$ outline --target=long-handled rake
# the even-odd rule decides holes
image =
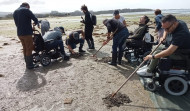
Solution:
[[[126,80],[119,88],[116,92],[112,94],[111,98],[112,96],[113,98],[116,94],[117,92],[118,94],[118,92],[128,81],[136,72],[144,63],[146,61],[143,61],[135,70]],[[162,43],[161,41],[157,46],[150,54],[151,56],[153,54]]]
[[[112,33],[112,34],[110,38],[110,40],[109,38],[106,42],[106,44],[104,44],[94,53],[92,57],[96,57],[96,55],[104,45],[106,45],[109,41],[113,39],[115,33],[117,32],[118,28]]]

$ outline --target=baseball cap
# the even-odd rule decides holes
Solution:
[[[61,26],[58,28],[60,29],[64,32],[62,33],[65,33],[64,28]]]
[[[114,15],[115,15],[119,14],[119,10],[115,10],[113,14]]]
[[[77,40],[79,39],[79,33],[77,32],[73,32],[73,37],[76,41]]]

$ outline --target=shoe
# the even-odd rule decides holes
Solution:
[[[146,66],[145,64],[144,66],[139,68],[138,70],[141,70],[149,67],[147,65]]]
[[[139,76],[148,77],[154,75],[151,73],[147,72],[148,67],[146,68],[144,68],[140,70],[140,69],[136,72]]]
[[[79,49],[79,53],[80,52],[82,53],[87,52],[81,49]]]
[[[61,56],[63,60],[69,60],[70,59],[70,55],[66,53],[61,53],[60,51],[60,56]]]

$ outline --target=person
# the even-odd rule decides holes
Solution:
[[[163,37],[164,29],[163,30],[161,21],[163,17],[162,13],[161,15],[161,10],[160,9],[156,9],[154,12],[155,16],[156,14],[155,21],[156,25],[155,30],[156,33],[157,31],[158,38],[158,42],[159,42],[161,37]]]
[[[30,5],[27,3],[25,2],[21,4],[19,8],[14,11],[13,16],[15,24],[17,28],[17,35],[21,42],[23,47],[23,51],[24,57],[26,64],[26,68],[31,69],[38,67],[38,65],[37,64],[33,64],[33,62],[32,51],[34,50],[33,39],[32,40],[33,31],[31,23],[31,20],[35,21],[34,22],[34,26],[37,25],[40,29],[39,25],[38,20],[32,12],[31,10],[30,12]]]
[[[43,38],[45,42],[48,41],[54,40],[53,41],[49,43],[51,44],[48,44],[47,48],[50,49],[52,49],[56,47],[59,47],[60,55],[64,60],[68,60],[69,56],[69,55],[65,53],[64,46],[62,38],[62,34],[65,33],[64,28],[62,27],[55,27],[53,31],[49,31],[46,33],[45,34],[43,37]]]
[[[41,23],[41,29],[42,37],[45,33],[45,32],[49,31],[50,27],[50,24],[48,20],[46,19],[42,20],[40,20],[39,23]]]
[[[129,45],[132,43],[136,43],[134,44],[139,45],[142,43],[143,38],[145,35],[145,33],[149,32],[147,31],[148,29],[148,25],[147,24],[150,20],[148,16],[145,15],[141,17],[139,22],[139,26],[131,35],[133,36],[131,36],[126,40],[126,44]]]
[[[93,28],[92,17],[91,19],[92,15],[88,10],[87,6],[83,5],[82,7],[81,5],[81,9],[85,15],[85,19],[80,22],[85,24],[85,38],[87,42],[89,49],[95,49],[94,42],[94,38],[93,40],[92,34],[94,27]]]
[[[190,38],[190,33],[185,22],[181,21],[178,21],[175,16],[174,16],[170,14],[162,18],[162,26],[165,30],[164,35],[164,37],[167,37],[168,33],[171,37],[172,36],[170,40],[170,45],[164,50],[157,50],[152,54],[154,55],[148,55],[143,59],[146,61],[151,59],[151,61],[149,65],[142,68],[137,71],[137,74],[141,76],[152,76],[152,72],[158,64],[159,58],[163,57],[167,57],[167,55],[170,59],[179,60],[187,60],[188,66],[188,67],[190,66],[190,62],[189,59],[185,59],[188,57],[187,56],[180,53],[177,53],[181,50],[183,50],[190,49],[190,42],[189,44]],[[163,38],[162,41],[164,40]]]
[[[120,22],[114,19],[105,19],[103,22],[103,23],[107,28],[108,32],[107,36],[107,40],[103,43],[103,45],[107,44],[111,38],[110,39],[111,33],[112,31],[113,33],[113,38],[112,53],[112,61],[110,62],[108,62],[108,64],[116,66],[117,64],[117,58],[118,60],[118,64],[121,65],[121,62],[123,54],[123,47],[122,47],[126,39],[129,35],[128,29],[127,29],[125,25],[124,25]],[[119,48],[119,52],[118,50],[119,53],[117,55],[117,48]]]
[[[81,43],[80,44],[79,48],[79,52],[86,52],[82,49],[84,44],[85,35],[83,31],[84,30],[77,30],[72,32],[71,32],[67,38],[66,39],[66,45],[67,45],[69,50],[72,54],[76,54],[76,52],[72,49],[75,49],[77,44]],[[78,35],[82,34],[82,38]]]
[[[115,10],[113,14],[114,15],[113,19],[120,21],[123,25],[127,26],[126,22],[124,17],[119,14],[119,10]]]

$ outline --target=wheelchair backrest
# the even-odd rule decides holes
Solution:
[[[38,34],[34,34],[33,42],[34,40],[35,51],[43,51],[44,49],[45,44],[43,39],[40,33]]]

